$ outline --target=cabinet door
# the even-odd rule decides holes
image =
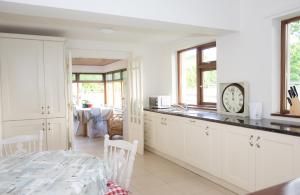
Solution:
[[[15,39],[0,38],[0,54],[1,76],[2,100],[2,104],[3,108],[2,115],[4,121],[13,120],[44,118],[43,112],[44,106],[44,79],[43,56],[43,41]]]
[[[63,48],[63,43],[58,42],[44,41],[44,54],[45,76],[45,91],[46,105],[45,103],[47,115],[48,118],[59,117],[65,117],[66,104],[65,93],[64,59],[63,56],[64,53]]]
[[[66,120],[63,118],[56,118],[54,119],[47,119],[47,142],[48,150],[58,150],[67,149],[67,137]]]
[[[167,152],[168,140],[168,123],[167,116],[165,115],[160,114],[158,117],[158,120],[156,121],[155,128],[155,139],[154,148],[160,152],[165,153]]]
[[[256,190],[258,190],[284,182],[288,181],[300,176],[296,172],[298,164],[297,163],[297,159],[299,155],[299,146],[296,137],[285,135],[266,132],[257,132],[256,143],[255,142],[256,152]]]
[[[145,134],[144,132],[145,140],[145,145],[147,146],[154,147],[155,131],[155,116],[154,116],[150,113],[149,112],[145,112],[144,115],[144,128]]]
[[[204,140],[205,138],[203,130],[204,128],[202,124],[197,120],[192,119],[188,119],[185,121],[185,125],[184,129],[185,133],[184,155],[187,162],[192,165],[196,167],[201,169],[200,161],[203,160],[202,157],[206,149],[204,146]]]
[[[223,166],[222,164],[223,175],[224,179],[248,191],[253,191],[255,187],[255,149],[252,143],[254,139],[254,130],[226,125],[223,125],[223,132],[222,155],[223,155],[222,159]]]
[[[185,137],[184,130],[184,118],[180,117],[170,116],[167,117],[168,129],[168,138],[167,153],[176,158],[183,161],[184,159],[184,135]]]
[[[45,119],[40,119],[36,120],[31,120],[13,121],[3,122],[3,130],[2,135],[4,139],[7,138],[22,135],[31,135],[35,134],[39,135],[40,131],[41,131],[45,132],[46,124],[46,123]],[[44,147],[46,144],[46,135],[44,135]]]
[[[221,135],[222,129],[215,127],[214,124],[207,122],[202,121],[203,125],[205,126],[203,134],[205,138],[201,139],[202,142],[201,147],[202,147],[200,155],[201,158],[199,162],[201,170],[202,169],[208,172],[213,175],[220,177],[221,175]]]

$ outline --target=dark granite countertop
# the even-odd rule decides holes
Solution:
[[[210,111],[204,111],[202,110],[197,113],[195,112],[188,113],[180,112],[174,112],[169,109],[158,109],[144,108],[145,111],[155,112],[163,114],[173,115],[178,116],[190,118],[202,120],[219,123],[231,125],[260,130],[284,134],[296,136],[300,136],[300,122],[294,122],[279,120],[266,119],[256,120],[252,120],[247,117],[240,117],[225,115]]]

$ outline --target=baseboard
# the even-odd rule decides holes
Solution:
[[[163,158],[164,158],[178,165],[195,173],[201,176],[206,178],[211,181],[223,187],[228,189],[233,192],[239,194],[245,194],[249,193],[249,192],[222,179],[214,176],[208,173],[185,162],[170,156],[167,154],[160,152],[157,150],[151,147],[147,146],[145,146],[145,150],[146,150],[153,153],[158,155]]]

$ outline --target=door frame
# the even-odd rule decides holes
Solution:
[[[127,94],[125,94],[125,101],[124,99],[125,108],[124,113],[128,119],[123,121],[123,136],[124,140],[129,140],[129,117],[128,105],[129,105],[129,78],[128,70],[129,70],[130,61],[132,54],[131,52],[114,50],[97,49],[71,48],[66,49],[66,75],[66,79],[67,109],[68,131],[69,149],[73,148],[73,144],[72,140],[74,135],[73,130],[73,111],[72,88],[72,57],[76,57],[99,58],[105,58],[105,54],[109,58],[114,58],[114,55],[128,63],[126,66],[127,72],[127,76],[125,80],[126,84],[126,88]]]

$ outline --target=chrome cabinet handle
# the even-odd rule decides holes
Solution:
[[[51,131],[50,124],[48,121],[48,131]]]
[[[47,108],[48,110],[48,114],[52,113],[50,111],[50,106],[48,104]]]
[[[261,147],[259,142],[261,138],[260,137],[259,135],[256,140],[256,144],[257,148],[260,148]]]
[[[41,114],[44,114],[44,106],[42,106],[41,109]]]
[[[250,146],[253,147],[253,137],[255,136],[251,135],[249,141]]]

